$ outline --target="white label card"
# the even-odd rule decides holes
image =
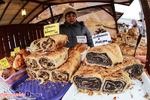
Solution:
[[[87,39],[86,36],[76,36],[77,40],[77,43],[87,43]]]
[[[105,32],[103,33],[97,34],[92,36],[94,46],[99,46],[108,44],[112,42],[111,40],[111,36],[110,36],[109,32]]]
[[[30,47],[26,47],[26,50],[29,51],[30,51]]]

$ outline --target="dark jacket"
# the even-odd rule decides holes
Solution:
[[[132,27],[136,28],[134,27],[138,27],[139,32],[141,35],[141,29],[139,25],[137,24],[133,26]]]
[[[68,43],[64,46],[67,47],[73,47],[77,44],[77,40],[76,36],[86,36],[87,38],[87,42],[88,46],[93,47],[93,44],[92,37],[89,31],[86,26],[85,26],[83,22],[79,22],[77,21],[73,24],[71,24],[66,21],[65,20],[64,24],[60,25],[60,34],[66,34],[68,37],[69,42],[66,42]]]

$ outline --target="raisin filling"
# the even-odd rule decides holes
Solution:
[[[55,67],[55,66],[52,62],[48,61],[49,60],[45,58],[41,58],[39,61],[40,65],[44,68],[42,69],[54,69]]]
[[[57,72],[59,73],[52,72],[52,76],[54,80],[65,81],[63,82],[68,82],[69,78],[69,74],[66,72]]]
[[[40,71],[38,76],[39,78],[43,78],[45,80],[49,80],[49,74],[48,73],[44,71]]]

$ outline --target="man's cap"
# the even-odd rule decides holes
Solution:
[[[63,18],[65,18],[65,15],[69,12],[74,12],[76,15],[77,17],[77,12],[74,8],[68,7],[70,8],[66,8],[63,13]]]

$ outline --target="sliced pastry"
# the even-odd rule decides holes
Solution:
[[[40,45],[41,49],[45,52],[52,51],[54,51],[61,47],[62,47],[67,43],[68,39],[67,35],[59,34],[60,35],[55,35],[49,36],[49,37],[44,39],[40,41]]]
[[[123,67],[128,73],[130,78],[140,78],[143,72],[143,69],[144,67],[140,60],[136,59],[135,57],[129,56],[123,56],[123,64],[122,62]]]
[[[41,51],[40,52],[36,52],[31,54],[25,58],[25,61],[26,65],[28,68],[41,69],[41,67],[37,60],[37,59],[39,56],[40,55],[44,52]]]
[[[17,70],[20,70],[26,67],[26,65],[24,61],[24,59],[19,53],[15,58],[13,62],[13,68]]]
[[[102,78],[101,73],[105,72],[104,71],[100,69],[102,68],[98,66],[96,68],[96,65],[94,69],[93,67],[95,66],[92,67],[88,66],[83,65],[85,66],[81,66],[78,71],[74,74],[71,80],[72,83],[76,86],[77,86],[77,88],[83,92],[92,91],[101,91],[102,86],[103,82],[103,76]]]
[[[115,43],[110,43],[112,44],[108,44],[106,45],[93,47],[87,51],[85,58],[85,62],[87,65],[91,65],[102,66],[107,68],[111,68],[112,67],[116,64],[118,63],[122,63],[123,60],[121,51],[119,46]]]
[[[38,79],[38,75],[37,72],[38,74],[38,69],[28,68],[26,68],[27,73],[29,77],[29,78],[34,79]]]
[[[80,52],[79,52],[76,50],[70,50],[68,53],[68,58],[66,62],[58,68],[52,71],[52,79],[53,81],[68,82],[69,81],[71,77],[77,69],[79,66],[81,62],[81,56]]]
[[[27,66],[27,67],[31,68],[40,69],[44,69],[51,70],[57,68],[61,65],[67,60],[68,56],[68,52],[66,47],[63,47],[54,52],[45,52],[47,53],[40,51],[42,52],[36,52],[26,57],[25,61]]]
[[[117,71],[114,73],[110,75],[106,76],[105,76],[102,88],[102,92],[105,93],[109,93],[113,94],[120,93],[124,92],[131,81],[131,78],[130,80],[128,73],[126,71],[120,70],[122,71]]]
[[[30,45],[30,49],[31,53],[33,53],[38,51],[42,51],[42,48],[40,46],[41,41],[47,38],[39,38],[41,39],[34,40]]]

